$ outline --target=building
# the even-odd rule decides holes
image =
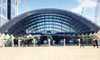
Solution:
[[[0,0],[0,27],[3,25],[12,18],[16,16],[17,12],[15,12],[18,8],[16,4],[17,0]]]
[[[40,10],[35,10],[28,12],[25,13],[20,15],[20,16],[17,17],[12,20],[7,24],[0,29],[0,32],[3,33],[7,32],[7,33],[16,35],[21,34],[30,33],[34,33],[49,34],[53,34],[68,33],[86,33],[93,32],[97,32],[99,31],[99,27],[84,17],[69,11],[58,9],[38,9]]]
[[[31,34],[35,36],[35,35],[39,35],[41,40],[41,43],[43,43],[45,39],[47,41],[49,39],[53,39],[55,42],[55,44],[58,44],[62,41],[60,40],[66,39],[66,44],[68,43],[69,45],[69,41],[72,40],[73,40],[73,41],[76,45],[77,38],[81,38],[82,35],[83,37],[85,33],[85,38],[88,40],[85,40],[86,45],[87,44],[91,44],[92,41],[90,37],[91,34],[96,33],[100,30],[99,26],[96,25],[90,21],[86,18],[77,14],[66,10],[58,9],[46,8],[48,9],[40,9],[27,12],[20,15],[10,20],[10,22],[9,22],[0,28],[0,33],[10,34],[11,36],[11,34],[15,36],[15,37],[19,37],[22,36],[20,37],[24,36],[23,37],[27,35],[30,35]],[[92,38],[93,40],[93,37]]]

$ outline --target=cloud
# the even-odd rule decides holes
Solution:
[[[96,5],[96,1],[94,0],[78,0],[76,1],[80,4],[76,7],[71,9],[73,10],[70,11],[77,12],[81,12],[82,11],[82,7],[86,8],[84,10],[88,9],[89,8],[94,8]]]

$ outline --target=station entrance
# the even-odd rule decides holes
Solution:
[[[65,34],[67,35],[59,34],[61,35],[58,34],[56,35],[41,35],[40,38],[41,44],[45,44],[43,45],[48,44],[48,40],[50,39],[50,42],[51,46],[56,46],[54,45],[63,46],[64,45],[64,41],[65,39],[65,44],[68,45],[78,45],[79,44],[78,39],[82,38],[83,40],[84,45],[85,44],[89,44],[87,45],[92,44],[93,41],[89,35],[85,36],[79,35],[81,36],[77,35],[73,34],[74,35],[70,34]]]
[[[42,35],[41,37],[40,35],[41,44],[44,44],[46,40],[48,43],[48,39],[52,40],[51,41],[51,45],[63,45],[64,43],[64,38],[66,40],[66,44],[76,44],[76,41],[78,37],[65,36],[61,35]]]
[[[56,34],[58,35],[37,35],[39,36],[35,35],[37,36],[33,35],[36,37],[31,38],[33,37],[27,37],[29,38],[21,37],[23,38],[19,40],[22,40],[20,41],[21,45],[19,46],[34,46],[32,45],[39,46],[48,46],[48,44],[50,44],[50,46],[64,46],[64,43],[67,45],[78,45],[78,41],[77,43],[78,40],[76,40],[80,37],[69,35],[70,36],[64,35],[60,35]],[[15,46],[18,46],[18,39],[14,39]],[[35,40],[35,41],[34,42],[34,40]],[[65,40],[66,41],[64,41],[64,40]],[[49,43],[49,42],[50,42],[51,43]]]
[[[81,34],[79,35],[79,34],[43,34],[43,35],[33,35],[34,37],[33,38],[31,37],[26,38],[24,37],[22,38],[20,43],[22,44],[20,46],[32,46],[35,45],[35,46],[48,46],[48,44],[50,44],[50,46],[64,46],[64,43],[65,45],[72,46],[74,45],[75,46],[75,45],[79,45],[79,42],[78,39],[81,39],[82,38],[83,39],[83,42],[86,45],[86,44],[91,45],[93,41],[93,39],[92,39],[93,37],[91,38],[91,36],[88,34],[83,35]],[[18,42],[17,40],[16,42]],[[16,43],[17,45],[18,43]],[[15,42],[14,42],[15,43]]]
[[[82,38],[84,40],[84,44],[91,44],[94,38],[93,36],[90,38],[91,35],[95,35],[92,33],[97,33],[100,29],[98,26],[91,22],[86,18],[77,14],[66,10],[58,9],[51,9],[49,8],[45,9],[40,9],[27,12],[20,15],[14,18],[0,28],[0,32],[3,36],[2,35],[3,39],[1,40],[4,40],[4,38],[8,41],[6,42],[10,42],[8,37],[8,35],[6,39],[4,34],[13,35],[14,37],[14,44],[17,45],[18,45],[18,40],[20,41],[20,45],[30,45],[34,44],[34,41],[33,40],[35,39],[35,44],[44,45],[50,41],[50,44],[53,45],[63,45],[63,44],[65,40],[65,44],[71,44],[69,45],[77,44],[77,40],[78,38]],[[40,33],[40,35],[38,35],[38,37],[34,35],[31,35],[34,37],[36,38],[26,38],[29,36],[24,34],[29,34],[27,33]],[[66,32],[68,33],[73,32],[76,34],[66,34]],[[22,36],[24,35],[25,35],[26,36]],[[41,34],[42,33],[44,34]]]

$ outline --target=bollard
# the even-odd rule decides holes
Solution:
[[[35,48],[35,38],[33,41],[33,45]]]
[[[81,39],[78,39],[79,43],[79,47],[81,47],[80,40]]]
[[[12,38],[12,47],[14,47],[14,40]]]
[[[5,43],[3,39],[2,42],[2,46],[5,47]]]
[[[18,47],[20,47],[20,40],[18,40]]]
[[[48,39],[48,45],[50,48],[50,39]]]
[[[65,43],[65,38],[64,41],[64,48],[66,44]]]

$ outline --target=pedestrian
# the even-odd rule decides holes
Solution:
[[[80,42],[80,47],[84,47],[83,40],[81,37]]]
[[[18,39],[16,37],[14,40],[14,46],[18,46]]]
[[[95,39],[93,41],[93,47],[95,47],[96,46]]]
[[[53,38],[51,36],[51,39],[50,44],[53,45]]]
[[[98,39],[95,39],[95,43],[97,47],[98,48],[99,48],[98,45]]]
[[[41,44],[40,37],[38,40],[38,46],[42,45]]]
[[[76,43],[78,47],[79,44],[79,40],[77,38]]]

